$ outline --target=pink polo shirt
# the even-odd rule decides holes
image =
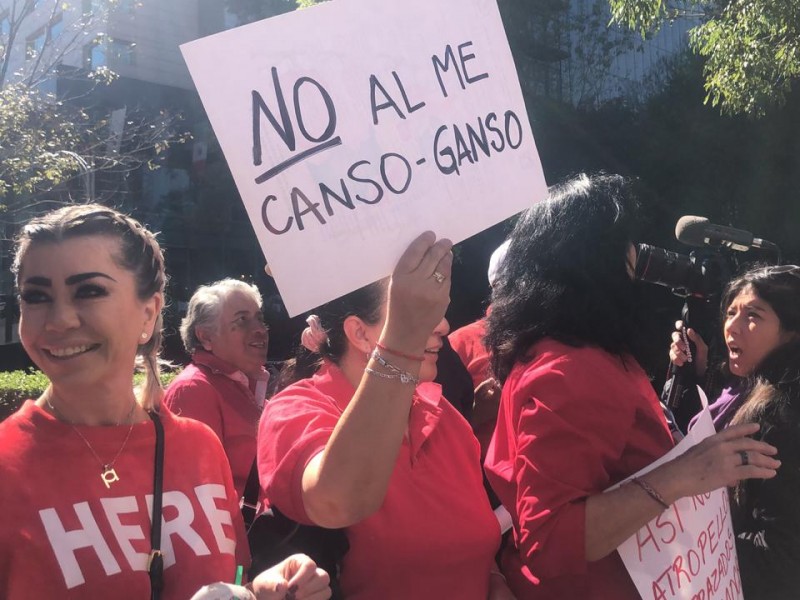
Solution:
[[[256,437],[258,422],[262,411],[263,395],[260,404],[251,388],[256,389],[256,381],[251,382],[245,374],[205,350],[197,350],[192,357],[192,362],[171,383],[165,395],[164,404],[175,414],[200,421],[208,425],[221,440],[232,471],[235,489],[241,497],[256,454]],[[270,376],[265,369],[264,382]]]
[[[350,548],[343,560],[341,578],[344,596],[350,600],[440,600],[447,597],[462,600],[487,600],[489,573],[499,542],[499,527],[482,486],[478,444],[464,418],[441,395],[441,387],[433,383],[418,386],[409,415],[408,434],[401,447],[383,504],[375,514],[346,530]],[[311,459],[322,451],[355,391],[337,366],[326,362],[316,375],[288,387],[271,400],[260,422],[258,456],[259,474],[269,502],[295,521],[310,523],[302,502],[302,473]]]

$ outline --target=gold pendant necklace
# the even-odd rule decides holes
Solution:
[[[49,397],[45,397],[46,402],[51,411],[59,418],[70,425],[75,433],[79,436],[101,466],[101,472],[100,477],[107,489],[110,489],[111,484],[121,480],[113,466],[125,448],[132,432],[134,424],[132,420],[136,405],[135,399],[126,418],[116,424],[118,426],[127,421],[130,421],[130,426],[123,442],[111,462],[105,463],[99,456],[90,443],[77,427],[71,421],[67,420],[51,402]]]

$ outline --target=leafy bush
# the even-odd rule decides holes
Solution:
[[[49,382],[46,376],[40,371],[32,369],[28,371],[21,370],[0,372],[0,422],[17,410],[26,399],[35,399],[43,393]],[[166,387],[177,374],[177,371],[166,371],[161,374],[162,385]],[[141,384],[145,374],[137,373],[133,379],[135,385]]]

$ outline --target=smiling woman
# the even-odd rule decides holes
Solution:
[[[45,397],[45,404],[57,410],[70,422],[78,421],[78,413],[85,413],[84,422],[88,425],[105,425],[122,422],[134,405],[133,390],[115,403],[102,401],[89,406],[54,397],[53,390],[65,384],[92,397],[104,398],[102,391],[115,388],[122,382],[130,386],[132,369],[139,346],[130,340],[145,343],[152,337],[163,299],[160,292],[140,300],[133,273],[117,264],[113,257],[119,253],[119,241],[106,236],[85,236],[62,241],[56,253],[52,244],[34,245],[28,250],[20,283],[21,312],[20,338],[31,359],[49,376],[54,386]],[[145,421],[145,414],[139,413],[139,421]],[[148,404],[156,401],[148,397]]]
[[[25,225],[17,241],[13,268],[21,299],[20,335],[24,348],[51,383],[39,399],[28,401],[0,426],[0,597],[7,599],[100,597],[186,599],[206,584],[233,578],[237,564],[247,565],[249,557],[234,487],[218,440],[203,425],[159,409],[162,395],[158,367],[165,272],[162,252],[154,236],[135,220],[100,205],[69,206],[38,218]],[[322,600],[328,597],[327,577],[306,557],[296,557],[262,573],[252,583],[252,592],[240,587],[235,598],[269,597],[293,583],[304,589],[304,597]],[[132,380],[136,361],[145,365],[147,379],[137,395]],[[161,530],[162,514],[169,519]]]

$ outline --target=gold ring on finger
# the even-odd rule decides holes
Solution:
[[[439,284],[443,283],[446,278],[443,274],[437,271],[432,272],[432,276]]]

